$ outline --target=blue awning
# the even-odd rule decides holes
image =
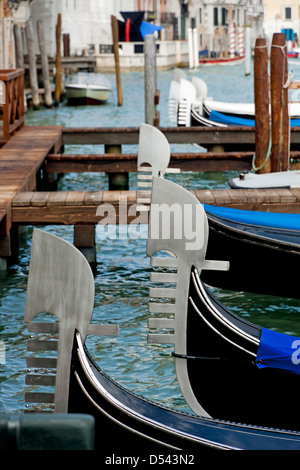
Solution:
[[[144,39],[146,35],[151,35],[155,33],[153,32],[160,31],[162,28],[162,26],[160,26],[150,23],[143,21],[141,24],[140,28],[140,32],[143,38]]]
[[[258,368],[277,368],[299,374],[300,370],[300,338],[298,338],[264,328],[262,330],[256,361],[256,363]]]

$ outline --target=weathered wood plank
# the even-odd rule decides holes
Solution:
[[[31,200],[31,205],[34,206],[43,206],[47,204],[47,201],[50,195],[50,192],[34,192],[34,194]]]
[[[14,198],[11,204],[19,207],[22,206],[29,206],[31,205],[31,201],[33,197],[36,194],[33,192],[19,192]]]
[[[50,224],[65,225],[74,225],[78,224],[93,225],[104,222],[108,223],[107,215],[110,215],[109,223],[119,223],[120,209],[122,210],[122,223],[148,223],[148,211],[143,212],[143,219],[136,220],[139,214],[136,205],[132,211],[132,205],[136,204],[136,191],[103,191],[103,197],[99,195],[99,200],[93,199],[91,204],[87,204],[88,198],[96,193],[80,194],[80,198],[70,198],[67,205],[66,200],[68,192],[58,193],[50,193],[46,205],[24,205],[20,193],[13,202],[12,211],[12,223],[31,225]],[[200,202],[213,205],[221,205],[251,210],[300,213],[300,200],[293,191],[287,189],[283,191],[271,190],[198,190],[192,191]],[[50,201],[56,196],[55,204]],[[126,216],[130,210],[130,215],[124,220]],[[97,207],[102,208],[99,212]]]
[[[97,205],[97,206],[102,203],[103,199],[103,191],[94,191],[96,192],[91,192],[85,193],[84,202],[85,205]]]
[[[56,192],[51,192],[47,200],[47,206],[56,206],[65,205],[68,193],[68,191],[60,191]]]
[[[85,191],[69,191],[66,198],[66,203],[67,207],[69,205],[77,206],[83,205],[83,203],[85,196]]]
[[[36,174],[49,152],[54,151],[58,152],[62,144],[62,126],[36,126],[29,127],[23,126],[15,135],[11,136],[5,145],[0,148],[0,209],[6,209],[5,226],[7,236],[11,227],[11,206],[12,202],[18,195],[18,190],[23,192],[16,200],[17,203],[25,207],[32,203],[38,205],[42,204],[41,194],[32,195],[36,185]],[[4,231],[3,226],[1,223],[1,235]],[[27,195],[23,191],[28,191]]]

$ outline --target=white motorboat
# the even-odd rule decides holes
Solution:
[[[105,103],[109,98],[111,94],[112,90],[109,80],[104,75],[95,73],[89,73],[83,74],[84,73],[75,75],[71,82],[65,84],[66,95],[69,104],[73,104],[96,105]]]
[[[231,188],[236,189],[249,189],[280,188],[296,188],[300,187],[300,170],[294,170],[292,171],[288,171],[274,172],[262,174],[248,173],[242,173],[236,178],[229,180],[229,184]]]

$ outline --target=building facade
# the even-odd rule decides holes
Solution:
[[[2,57],[1,62],[7,66],[11,64],[13,36],[12,31],[12,24],[17,23],[24,29],[25,22],[30,18],[35,31],[37,19],[43,21],[47,47],[49,56],[54,57],[56,53],[56,45],[55,30],[59,12],[62,17],[62,34],[69,37],[69,46],[70,55],[80,56],[96,51],[99,45],[112,45],[111,20],[111,14],[122,20],[121,11],[145,11],[145,20],[162,26],[159,36],[159,41],[174,41],[182,42],[187,40],[189,28],[196,29],[197,33],[199,51],[205,49],[219,53],[225,53],[229,50],[230,32],[231,25],[235,26],[235,47],[238,52],[238,27],[251,26],[252,46],[258,36],[264,36],[270,42],[274,32],[279,32],[283,29],[294,31],[296,46],[299,35],[300,13],[299,0],[221,0],[159,0],[11,0],[9,4],[16,4],[18,9],[11,8],[9,12],[6,6],[10,0],[0,0],[0,11],[2,15],[0,26],[2,38]],[[24,37],[24,50],[26,54],[26,42]]]
[[[300,23],[299,0],[284,0],[280,1],[264,0],[264,34],[270,43],[271,42],[271,38],[274,32],[280,32],[284,29],[288,30],[292,30],[296,35],[295,41],[297,46],[299,46],[298,42],[299,34]]]

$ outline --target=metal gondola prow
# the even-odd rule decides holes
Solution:
[[[58,341],[48,337],[42,340],[32,338],[28,342],[28,350],[40,352],[57,350],[57,358],[33,357],[27,358],[27,366],[37,368],[38,374],[30,374],[25,378],[28,385],[55,385],[55,394],[29,392],[25,393],[25,401],[31,403],[55,403],[55,412],[63,413],[67,412],[71,356],[75,330],[79,331],[82,341],[85,340],[86,335],[118,335],[118,327],[113,325],[101,325],[91,324],[94,302],[94,279],[92,271],[88,262],[81,252],[68,242],[50,233],[35,229],[33,235],[25,313],[25,321],[28,325],[28,330],[35,333],[58,336]],[[37,316],[44,313],[54,315],[59,322],[40,322],[34,321]],[[52,369],[52,375],[47,377],[44,372]]]
[[[140,127],[139,140],[138,157],[137,161],[138,179],[137,204],[150,204],[151,196],[152,180],[153,176],[164,176],[165,172],[172,173],[180,173],[179,169],[168,168],[170,162],[171,152],[169,142],[163,133],[156,127],[143,123]],[[145,205],[142,209],[149,209]]]
[[[225,261],[212,261],[206,260],[206,253],[209,227],[204,208],[191,192],[174,183],[158,177],[153,177],[153,181],[147,245],[147,255],[151,257],[151,265],[173,271],[165,272],[153,272],[151,278],[152,282],[174,284],[175,288],[156,287],[150,289],[150,299],[157,299],[149,304],[149,312],[154,313],[163,313],[169,316],[165,318],[150,318],[148,324],[149,328],[158,329],[164,328],[165,332],[161,334],[151,333],[147,336],[149,343],[155,343],[174,344],[175,361],[177,378],[183,395],[187,403],[196,414],[203,416],[208,416],[194,395],[189,380],[186,360],[179,358],[187,356],[187,346],[186,337],[188,302],[191,270],[194,266],[200,273],[204,269],[228,270],[230,265]],[[173,256],[154,256],[162,251]]]

